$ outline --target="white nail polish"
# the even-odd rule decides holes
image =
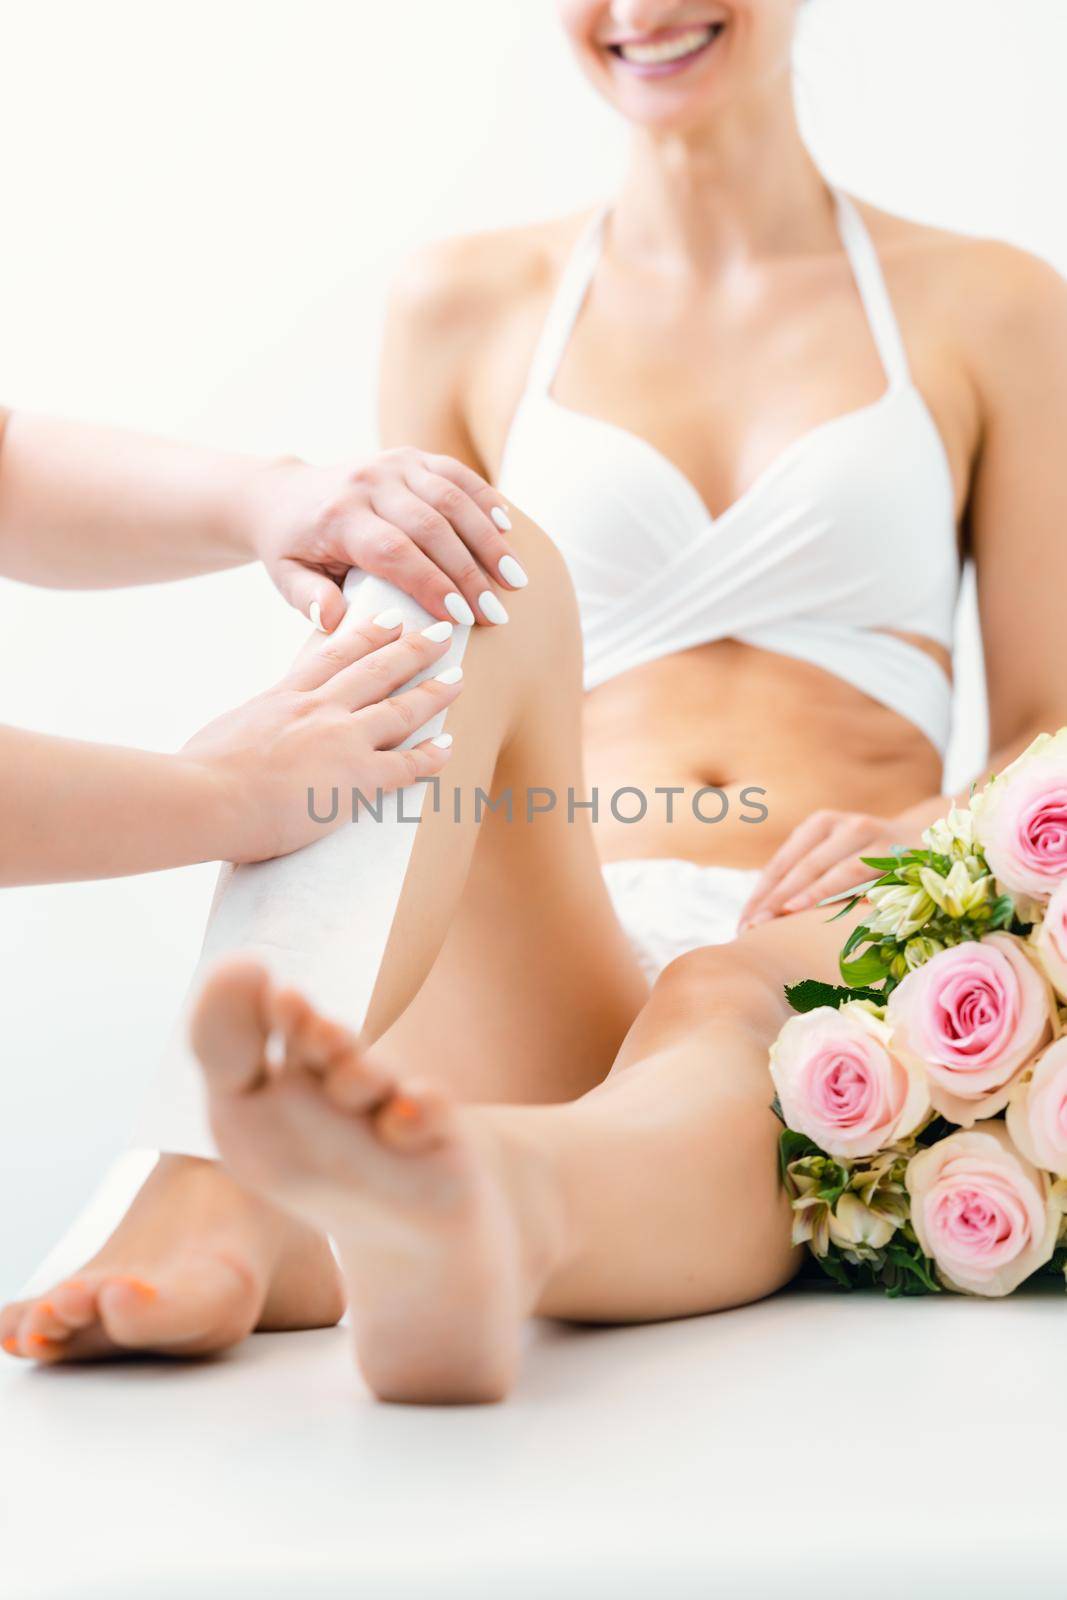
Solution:
[[[460,594],[454,592],[446,595],[444,602],[445,607],[456,622],[466,626],[473,626],[475,622],[474,614],[466,601]]]
[[[400,609],[395,607],[386,609],[373,618],[374,625],[384,630],[391,630],[401,625],[403,619]]]
[[[487,621],[497,625],[506,624],[509,620],[509,614],[497,597],[489,590],[479,596],[478,602],[480,610]]]
[[[451,747],[453,743],[453,736],[448,733],[442,733],[431,741],[434,746],[443,749],[447,749]]]
[[[309,618],[314,627],[320,631],[326,631],[322,626],[320,602],[314,601],[309,605]]]
[[[449,639],[453,633],[453,625],[446,621],[439,621],[422,630],[422,635],[433,642],[443,642]]]
[[[454,666],[436,675],[436,681],[446,685],[452,685],[457,683],[463,679],[463,669],[458,666]]]
[[[498,570],[500,577],[514,588],[525,588],[529,582],[527,574],[517,560],[509,554],[504,556],[499,563]]]
[[[490,513],[491,518],[495,525],[501,530],[505,532],[511,531],[512,527],[512,523],[505,510],[499,507],[494,507]]]

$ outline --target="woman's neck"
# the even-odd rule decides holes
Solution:
[[[642,129],[634,137],[629,165],[613,215],[613,245],[660,268],[703,267],[731,258],[824,246],[831,217],[826,183],[800,137],[791,91],[776,90],[767,100],[735,109],[711,126],[695,131],[664,133]]]

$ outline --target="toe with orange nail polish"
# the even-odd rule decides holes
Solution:
[[[157,1299],[158,1291],[155,1286],[143,1280],[130,1276],[125,1276],[117,1280],[134,1291],[148,1302]]]
[[[27,1343],[39,1348],[48,1348],[60,1345],[63,1342],[37,1333],[32,1333],[27,1336]]]
[[[19,1354],[19,1345],[17,1339],[13,1336],[8,1336],[2,1342],[2,1348],[8,1353],[14,1355]]]
[[[420,1114],[420,1109],[416,1101],[407,1096],[399,1095],[393,1101],[391,1107],[392,1114],[399,1119],[406,1121],[412,1121],[417,1120]]]

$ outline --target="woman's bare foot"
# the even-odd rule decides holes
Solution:
[[[195,1357],[219,1351],[238,1342],[255,1329],[329,1326],[338,1321],[344,1310],[343,1288],[327,1241],[302,1223],[242,1190],[216,1163],[164,1155],[114,1233],[99,1252],[74,1278],[61,1282],[42,1297],[9,1305],[0,1312],[0,1342],[7,1353],[46,1363],[120,1356],[133,1352]]]
[[[529,1236],[537,1228],[525,1214],[520,1225],[515,1185],[527,1180],[507,1169],[501,1150],[474,1112],[456,1106],[428,1086],[394,1083],[362,1054],[352,1034],[318,1015],[295,991],[276,991],[264,969],[246,959],[230,959],[209,977],[193,1019],[193,1041],[208,1081],[213,1129],[225,1164],[239,1182],[265,1195],[334,1238],[346,1277],[360,1365],[372,1390],[382,1399],[418,1403],[468,1403],[500,1400],[514,1382],[519,1356],[519,1331],[548,1269],[549,1249]]]

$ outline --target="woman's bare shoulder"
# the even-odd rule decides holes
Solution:
[[[978,343],[1048,328],[1049,320],[1067,325],[1067,281],[1050,263],[1038,255],[996,238],[971,235],[906,219],[862,203],[861,208],[890,280],[895,278],[903,289],[921,288],[927,300]]]
[[[566,256],[586,219],[583,214],[545,222],[454,237],[426,244],[407,258],[393,284],[394,308],[429,331],[453,334],[469,333],[549,296]]]

